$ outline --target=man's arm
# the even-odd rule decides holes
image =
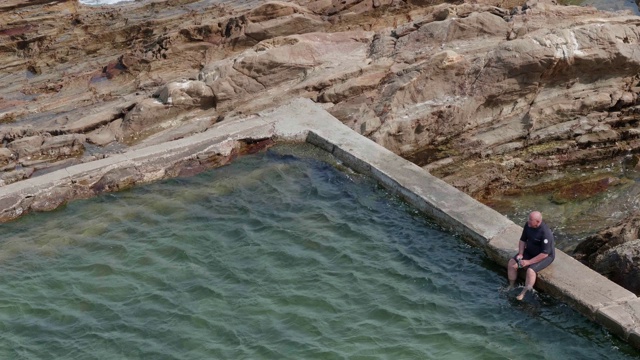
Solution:
[[[522,260],[523,267],[524,266],[528,266],[539,262],[543,260],[549,256],[550,255],[545,253],[541,253],[529,260]]]
[[[517,256],[517,258],[520,258],[520,260],[523,256],[524,251],[526,247],[526,242],[521,240],[519,242],[519,248]]]

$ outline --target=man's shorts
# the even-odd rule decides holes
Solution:
[[[537,263],[529,266],[533,271],[537,273],[547,267],[554,261],[554,257],[549,256]],[[529,260],[534,257],[529,254],[525,251],[523,255],[523,259],[525,260]],[[517,261],[516,256],[517,258],[517,254],[512,258]]]

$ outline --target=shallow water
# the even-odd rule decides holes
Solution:
[[[541,211],[546,221],[552,229],[556,237],[556,246],[564,251],[571,253],[579,243],[587,237],[607,228],[615,225],[633,213],[637,213],[640,209],[640,171],[627,169],[621,163],[613,163],[606,167],[574,169],[578,174],[582,170],[585,176],[589,174],[599,174],[617,179],[619,185],[611,186],[602,192],[590,197],[564,202],[559,202],[554,200],[553,190],[546,193],[527,194],[515,196],[503,196],[492,199],[489,206],[508,217],[519,225],[524,226],[530,211],[537,210]]]
[[[267,152],[238,159],[232,165],[186,179],[175,179],[71,204],[55,212],[31,215],[1,226],[0,257],[0,358],[7,359],[428,359],[484,359],[537,358],[624,359],[639,358],[638,353],[562,303],[541,294],[532,294],[522,303],[513,300],[514,294],[504,292],[505,274],[479,251],[430,223],[425,217],[384,191],[371,180],[344,169],[339,163],[309,146],[279,146]]]

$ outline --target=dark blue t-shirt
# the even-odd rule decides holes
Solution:
[[[553,234],[546,223],[542,222],[537,228],[531,228],[526,222],[520,240],[526,243],[525,253],[529,255],[530,259],[541,253],[549,254],[549,256],[553,258],[555,257],[554,242],[554,238]]]

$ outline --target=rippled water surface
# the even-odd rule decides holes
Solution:
[[[537,292],[521,304],[503,290],[505,274],[476,249],[438,228],[368,179],[345,170],[332,159],[316,160],[320,153],[307,146],[291,146],[239,159],[232,165],[186,179],[176,179],[84,201],[76,201],[55,212],[32,215],[1,226],[0,267],[0,359],[515,359],[534,358],[627,359],[639,357],[635,351],[563,304]]]

